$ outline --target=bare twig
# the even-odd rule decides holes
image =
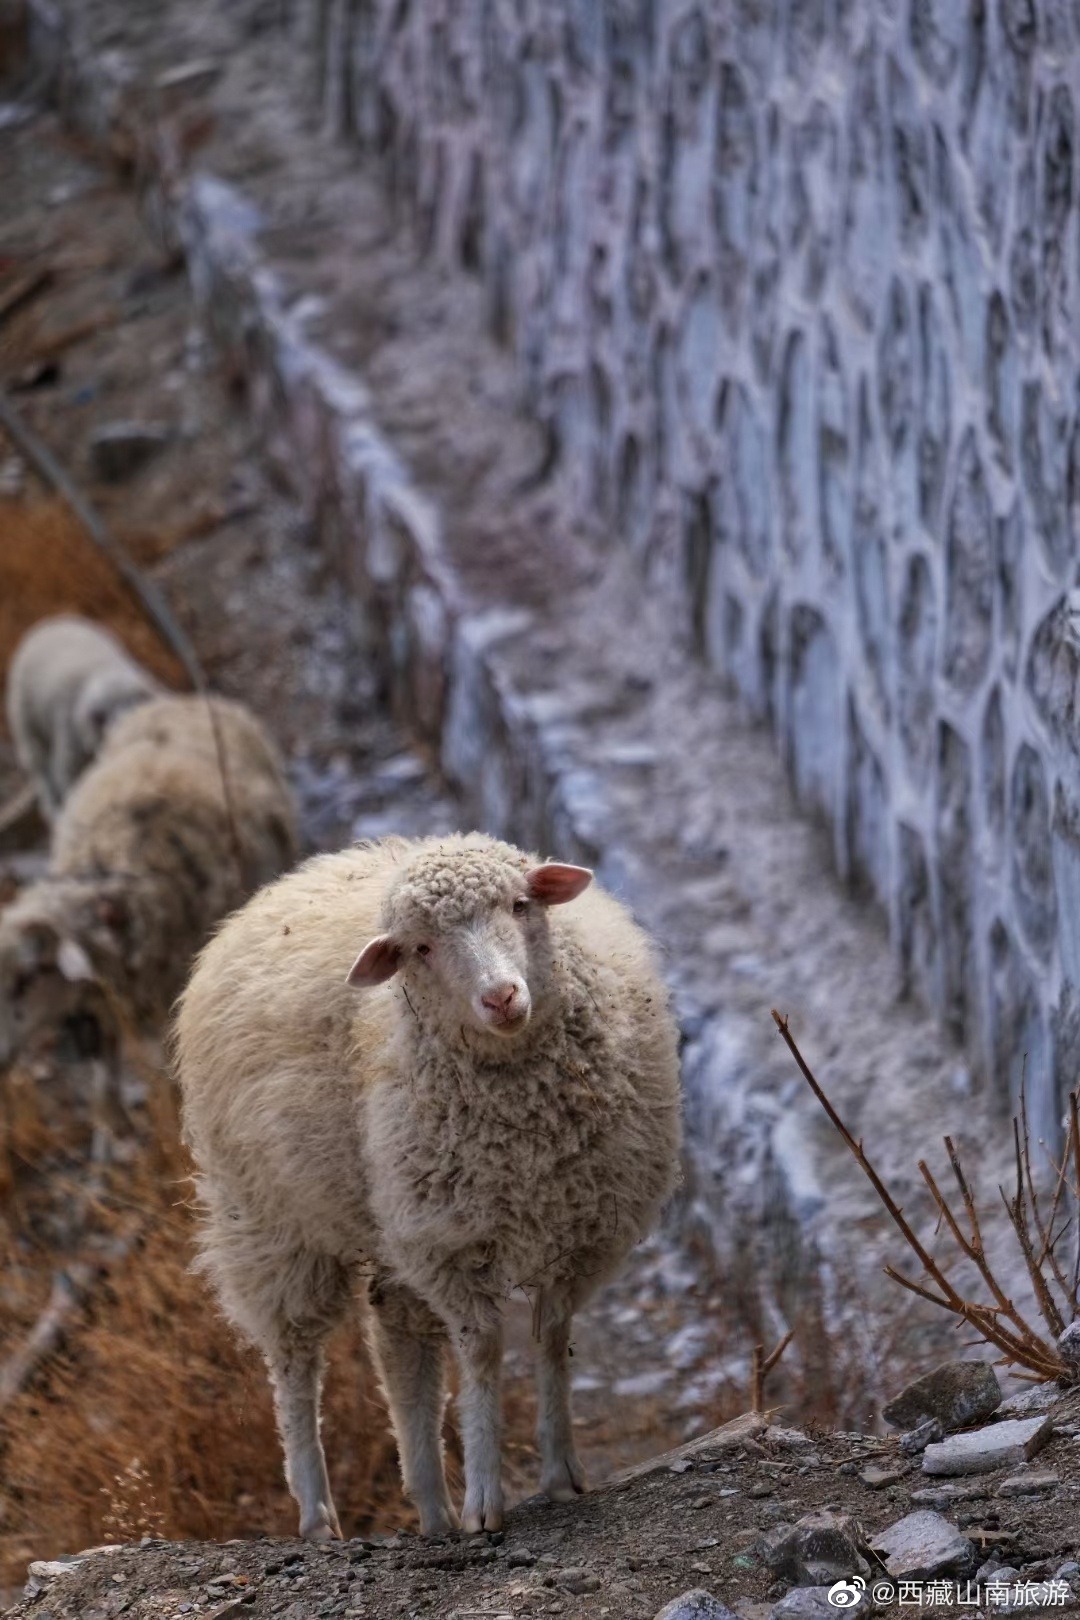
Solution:
[[[1075,1378],[1054,1343],[1041,1338],[1001,1287],[986,1257],[976,1205],[952,1138],[945,1137],[945,1145],[964,1207],[969,1230],[966,1234],[924,1160],[918,1166],[936,1207],[939,1223],[944,1223],[961,1253],[975,1265],[991,1296],[992,1304],[962,1297],[921,1242],[856,1140],[851,1134],[808,1067],[790,1033],[787,1020],[774,1010],[772,1017],[809,1085],[873,1186],[890,1217],[922,1265],[928,1286],[887,1265],[885,1273],[907,1290],[968,1322],[985,1341],[1001,1350],[1006,1360],[1027,1369],[1038,1381]],[[1011,1203],[1002,1192],[1042,1317],[1056,1339],[1063,1327],[1062,1315],[1042,1267],[1062,1235],[1053,1232],[1061,1191],[1056,1191],[1048,1224],[1043,1226],[1031,1173],[1026,1107],[1022,1107],[1023,1139],[1020,1125],[1013,1122],[1018,1189]],[[1080,1184],[1080,1140],[1075,1096],[1071,1101],[1071,1122],[1065,1157],[1074,1154]],[[1029,1223],[1029,1204],[1042,1247],[1037,1257]],[[1069,1296],[1058,1267],[1051,1260],[1051,1270]]]
[[[54,277],[50,267],[40,267],[24,273],[6,286],[0,294],[0,324],[48,286]]]
[[[794,1328],[787,1332],[768,1356],[764,1355],[764,1347],[761,1343],[754,1347],[751,1365],[751,1412],[760,1415],[764,1409],[764,1381],[779,1362],[794,1336]]]

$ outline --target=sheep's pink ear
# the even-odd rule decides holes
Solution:
[[[379,935],[370,940],[353,964],[347,976],[346,983],[354,987],[371,987],[384,982],[392,976],[400,964],[401,954],[400,948],[390,935]]]
[[[553,905],[566,903],[578,897],[592,881],[593,874],[590,869],[568,864],[548,863],[531,869],[526,875],[529,892],[532,898],[542,905]]]

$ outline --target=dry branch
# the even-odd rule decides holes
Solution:
[[[764,1351],[764,1347],[761,1343],[754,1347],[751,1366],[751,1413],[760,1415],[764,1410],[764,1383],[766,1378],[779,1362],[784,1352],[794,1336],[795,1329],[790,1329],[766,1358]]]
[[[1075,1382],[1078,1372],[1062,1356],[1055,1342],[1067,1322],[1080,1316],[1080,1245],[1071,1284],[1066,1278],[1054,1254],[1070,1222],[1058,1225],[1067,1165],[1071,1157],[1076,1167],[1076,1183],[1070,1191],[1080,1201],[1080,1130],[1076,1093],[1070,1097],[1068,1135],[1048,1218],[1044,1224],[1032,1171],[1026,1103],[1022,1088],[1020,1117],[1013,1125],[1018,1188],[1012,1200],[1001,1192],[1025,1264],[1037,1307],[1052,1339],[1037,1332],[1002,1288],[986,1256],[976,1204],[953,1141],[945,1136],[945,1146],[963,1204],[967,1233],[924,1160],[918,1165],[938,1213],[960,1253],[977,1268],[993,1302],[983,1302],[962,1296],[923,1245],[864,1152],[862,1143],[854,1138],[810,1070],[791,1035],[787,1020],[773,1009],[774,1020],[805,1079],[870,1182],[889,1215],[922,1266],[925,1282],[910,1278],[889,1264],[885,1273],[909,1291],[968,1322],[983,1339],[1001,1351],[1005,1361],[1027,1369],[1039,1381]]]

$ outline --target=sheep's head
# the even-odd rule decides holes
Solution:
[[[551,972],[551,941],[545,914],[548,907],[573,900],[590,884],[592,873],[584,868],[562,864],[533,865],[506,845],[494,849],[465,846],[427,851],[411,862],[391,889],[384,910],[385,931],[367,943],[346,978],[355,987],[378,985],[398,973],[412,1005],[451,1028],[466,1027],[509,1038],[525,1029]]]
[[[83,947],[71,938],[64,937],[52,923],[40,918],[6,916],[0,931],[0,1068],[9,1064],[46,1031],[54,1035],[66,1030],[74,1037],[75,1045],[100,1042],[100,1026],[95,1009],[101,997],[96,973]]]
[[[96,758],[101,749],[106,733],[114,721],[129,709],[147,701],[155,695],[150,679],[134,668],[120,668],[99,672],[87,681],[77,697],[73,713],[74,730],[81,753],[79,768],[83,769]]]

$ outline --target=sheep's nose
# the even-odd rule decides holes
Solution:
[[[495,987],[483,995],[481,999],[483,1006],[497,1013],[504,1013],[509,1011],[518,993],[518,986],[512,982],[506,982]]]

